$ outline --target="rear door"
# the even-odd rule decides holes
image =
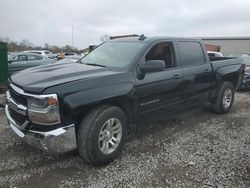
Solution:
[[[194,103],[200,103],[208,100],[211,88],[212,80],[212,68],[211,64],[204,53],[204,51],[202,47],[202,44],[198,41],[179,41],[178,44],[179,60],[178,62],[180,67],[182,67],[183,71],[183,100],[184,98],[187,102]]]

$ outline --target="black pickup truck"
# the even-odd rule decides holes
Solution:
[[[49,65],[28,69],[12,75],[9,81],[9,89],[7,93],[7,104],[5,110],[9,124],[13,131],[27,143],[43,150],[57,152],[66,152],[77,148],[80,155],[85,162],[97,165],[105,164],[115,159],[119,154],[124,144],[127,132],[136,128],[136,122],[146,117],[150,117],[159,112],[166,114],[174,112],[198,105],[208,103],[215,112],[223,114],[229,111],[233,105],[235,91],[242,82],[244,68],[239,59],[222,60],[214,62],[210,62],[202,41],[197,39],[140,36],[134,38],[118,39],[104,43],[77,63]]]

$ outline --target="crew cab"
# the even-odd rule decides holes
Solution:
[[[211,62],[210,61],[202,41],[197,39],[160,37],[147,37],[143,36],[114,40],[103,43],[77,63],[47,65],[28,69],[12,75],[9,81],[9,89],[7,93],[7,102],[5,110],[9,124],[13,131],[27,143],[43,150],[55,152],[65,152],[76,149],[85,162],[97,165],[107,164],[115,159],[121,151],[128,132],[136,128],[136,122],[159,113],[166,114],[207,103],[211,105],[213,111],[223,114],[228,112],[233,104],[235,91],[242,82],[244,67],[239,59],[230,59]]]

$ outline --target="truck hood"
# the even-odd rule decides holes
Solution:
[[[67,63],[63,64],[57,64],[41,66],[28,69],[22,71],[14,74],[11,77],[11,82],[16,85],[22,88],[24,91],[39,94],[44,90],[49,87],[66,83],[78,80],[84,79],[88,79],[114,74],[114,72],[102,67],[86,65],[82,64],[74,63]]]

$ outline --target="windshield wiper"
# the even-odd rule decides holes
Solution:
[[[83,64],[94,66],[105,67],[107,66],[103,65],[92,63],[85,63]]]

